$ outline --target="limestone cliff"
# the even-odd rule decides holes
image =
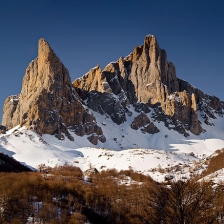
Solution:
[[[176,70],[174,64],[168,61],[166,51],[160,48],[156,38],[152,35],[147,35],[144,40],[144,45],[134,48],[133,52],[126,57],[121,57],[115,62],[109,63],[102,71],[99,65],[92,69],[83,76],[72,83],[70,79],[69,72],[48,44],[44,39],[40,39],[38,45],[38,57],[30,63],[25,73],[22,84],[22,89],[20,94],[8,97],[5,101],[3,111],[2,128],[1,132],[19,125],[32,129],[41,135],[45,133],[56,135],[59,139],[63,139],[65,134],[70,140],[74,140],[71,131],[80,136],[88,135],[87,138],[92,144],[97,145],[99,141],[104,143],[107,136],[103,135],[102,128],[106,131],[105,127],[98,125],[93,113],[98,112],[106,117],[100,117],[106,119],[110,117],[113,122],[119,125],[127,121],[132,123],[129,124],[131,128],[144,134],[155,134],[160,131],[156,123],[163,122],[167,128],[177,131],[187,137],[191,133],[198,136],[201,132],[206,131],[206,127],[202,123],[206,125],[213,125],[212,119],[214,119],[218,116],[223,116],[224,103],[216,97],[205,94],[200,90],[194,87],[187,82],[176,77]],[[114,127],[120,129],[115,124]]]
[[[40,39],[38,45],[38,57],[29,64],[22,82],[22,89],[20,94],[16,96],[11,96],[6,99],[4,104],[2,124],[9,129],[17,125],[24,126],[34,130],[40,134],[55,134],[59,139],[64,138],[63,133],[73,140],[72,136],[70,135],[69,130],[73,131],[78,135],[92,134],[103,135],[101,128],[97,124],[95,118],[83,104],[79,96],[73,87],[70,79],[69,72],[56,55],[49,45],[44,39]]]
[[[120,124],[126,121],[126,116],[130,114],[128,108],[128,104],[133,104],[138,112],[144,111],[146,113],[150,111],[150,107],[156,108],[157,113],[153,114],[154,119],[162,121],[168,126],[174,125],[173,129],[187,136],[189,131],[196,135],[200,134],[203,130],[198,119],[198,109],[201,109],[202,112],[211,117],[209,113],[212,109],[221,112],[224,104],[216,97],[209,97],[202,92],[185,81],[177,78],[174,64],[168,61],[166,51],[160,48],[156,38],[152,35],[147,35],[144,40],[144,45],[134,48],[133,52],[124,58],[122,56],[118,61],[108,64],[103,71],[98,66],[82,77],[76,80],[73,84],[76,90],[82,99],[87,99],[87,103],[88,107],[102,114],[108,114],[115,123]],[[110,101],[110,106],[104,106],[109,104]]]

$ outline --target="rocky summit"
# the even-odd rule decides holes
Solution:
[[[2,124],[8,129],[12,128],[18,125],[25,126],[29,129],[32,129],[41,135],[44,134],[55,134],[59,139],[63,139],[65,134],[70,140],[74,140],[70,133],[71,131],[80,136],[92,134],[101,136],[103,134],[101,129],[97,124],[95,117],[90,112],[82,103],[82,101],[72,85],[68,69],[65,67],[46,41],[41,38],[38,44],[38,57],[29,64],[22,82],[22,89],[20,94],[16,96],[11,96],[6,99],[4,104]]]
[[[147,35],[144,40],[144,45],[134,48],[133,52],[125,58],[121,57],[115,62],[109,63],[103,70],[98,66],[92,69],[81,78],[77,79],[73,84],[76,90],[82,99],[87,101],[87,106],[93,110],[103,114],[108,114],[115,123],[120,124],[126,121],[126,117],[132,115],[128,108],[131,103],[137,112],[142,112],[146,113],[150,112],[150,108],[154,109],[152,116],[153,120],[162,121],[169,128],[177,131],[187,137],[189,135],[188,130],[195,135],[197,135],[206,130],[202,128],[201,123],[198,118],[198,111],[202,114],[205,123],[211,125],[208,118],[215,118],[216,114],[223,114],[224,104],[216,97],[209,96],[205,94],[200,90],[194,87],[187,82],[176,77],[176,72],[174,64],[168,61],[166,51],[160,48],[155,36],[151,35]],[[132,128],[137,126],[132,123]],[[157,129],[153,132],[158,133]]]
[[[107,136],[103,132],[104,123],[98,122],[95,115],[100,114],[109,118],[116,124],[115,128],[131,119],[130,128],[136,130],[140,129],[142,133],[152,135],[161,132],[155,123],[162,122],[167,129],[171,129],[180,133],[187,138],[190,134],[198,135],[202,132],[206,132],[206,126],[213,126],[212,120],[219,116],[223,116],[224,110],[224,103],[216,97],[207,95],[187,82],[176,77],[176,72],[174,64],[168,61],[166,51],[160,48],[156,38],[152,35],[147,35],[142,46],[137,47],[126,57],[121,57],[115,62],[110,63],[102,70],[99,65],[91,69],[88,73],[77,79],[72,83],[70,78],[68,69],[65,67],[46,41],[42,37],[39,41],[38,46],[38,57],[30,63],[25,73],[23,80],[21,93],[17,95],[8,97],[5,101],[3,111],[3,116],[1,129],[3,132],[18,125],[23,126],[36,132],[40,135],[45,134],[55,135],[58,139],[63,139],[66,137],[73,141],[76,140],[71,133],[72,132],[79,136],[85,136],[92,144],[97,145],[99,141],[103,143],[107,141]],[[134,108],[135,116],[133,116],[133,112],[130,108]]]

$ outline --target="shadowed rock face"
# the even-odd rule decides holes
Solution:
[[[138,116],[134,118],[134,120],[131,125],[131,128],[137,130],[140,128],[141,128],[140,130],[144,133],[146,132],[152,134],[158,133],[160,130],[155,126],[153,122],[150,122],[150,121],[146,114],[142,112],[138,115]]]
[[[26,70],[26,71],[22,84],[22,89],[20,94],[16,96],[11,96],[6,99],[4,106],[2,124],[8,128],[8,129],[18,125],[25,126],[36,131],[38,134],[55,134],[59,139],[64,138],[63,133],[67,135],[71,140],[73,140],[68,130],[68,127],[76,132],[80,136],[93,133],[100,134],[102,135],[102,129],[96,124],[95,117],[83,106],[82,101],[74,89],[71,82],[68,70],[61,62],[49,45],[44,39],[40,39],[38,45],[38,58],[31,62]]]
[[[6,132],[6,127],[2,125],[0,125],[0,134],[5,134]]]
[[[174,64],[168,61],[166,51],[160,48],[156,39],[153,35],[147,35],[144,40],[144,45],[134,48],[133,52],[124,58],[122,56],[118,61],[108,64],[103,71],[99,66],[92,69],[84,76],[76,80],[73,84],[76,90],[82,99],[87,99],[87,103],[88,107],[102,114],[108,114],[115,123],[120,124],[126,121],[126,117],[129,113],[128,108],[128,104],[133,104],[138,112],[144,111],[146,113],[150,111],[149,107],[161,107],[161,114],[154,115],[154,120],[164,121],[168,118],[173,125],[179,125],[173,129],[187,136],[189,131],[196,135],[202,132],[201,124],[198,119],[198,109],[207,116],[211,117],[211,110],[215,109],[218,112],[222,113],[223,104],[218,98],[205,95],[202,91],[192,86],[187,82],[177,78]],[[110,102],[110,106],[104,106],[106,102]]]
[[[145,115],[142,111],[138,116],[134,118],[134,120],[131,125],[131,128],[137,130],[141,127],[143,127],[150,123],[150,121],[146,114]]]

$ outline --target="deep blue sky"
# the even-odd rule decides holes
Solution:
[[[132,52],[134,47],[142,44],[145,36],[150,33],[156,36],[160,46],[167,51],[169,61],[175,64],[178,77],[186,80],[203,91],[211,95],[215,95],[224,100],[224,27],[224,0],[218,0],[124,0],[18,0],[0,0],[0,107],[3,107],[4,100],[7,96],[20,93],[23,75],[30,61],[37,57],[37,40],[42,37],[46,39],[64,64],[69,70],[72,81],[86,73],[91,68],[99,64],[103,69],[109,62],[117,60],[121,56],[125,56]],[[0,110],[0,122],[2,113]]]

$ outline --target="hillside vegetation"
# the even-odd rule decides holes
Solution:
[[[9,157],[9,156],[2,153],[0,153],[0,172],[16,172],[31,171],[31,169],[30,169],[26,166],[22,165],[22,164],[11,157]]]
[[[222,150],[217,150],[215,154],[216,155],[214,155],[210,158],[208,158],[208,165],[205,171],[203,172],[203,176],[205,176],[213,173],[223,168],[224,168],[224,149],[220,149]]]
[[[90,173],[88,177],[88,181],[84,181],[82,172],[79,168],[71,166],[65,164],[64,166],[59,166],[49,169],[43,166],[40,167],[43,172],[5,173],[0,173],[0,223],[4,224],[9,223],[17,224],[24,223],[58,223],[71,224],[80,223],[92,223],[113,224],[117,223],[121,224],[164,223],[171,224],[198,223],[202,224],[215,223],[224,223],[224,198],[223,185],[215,188],[208,182],[200,182],[192,180],[180,181],[173,181],[166,185],[162,183],[156,183],[150,177],[139,174],[131,170],[117,172],[115,169],[109,171],[95,172]]]

